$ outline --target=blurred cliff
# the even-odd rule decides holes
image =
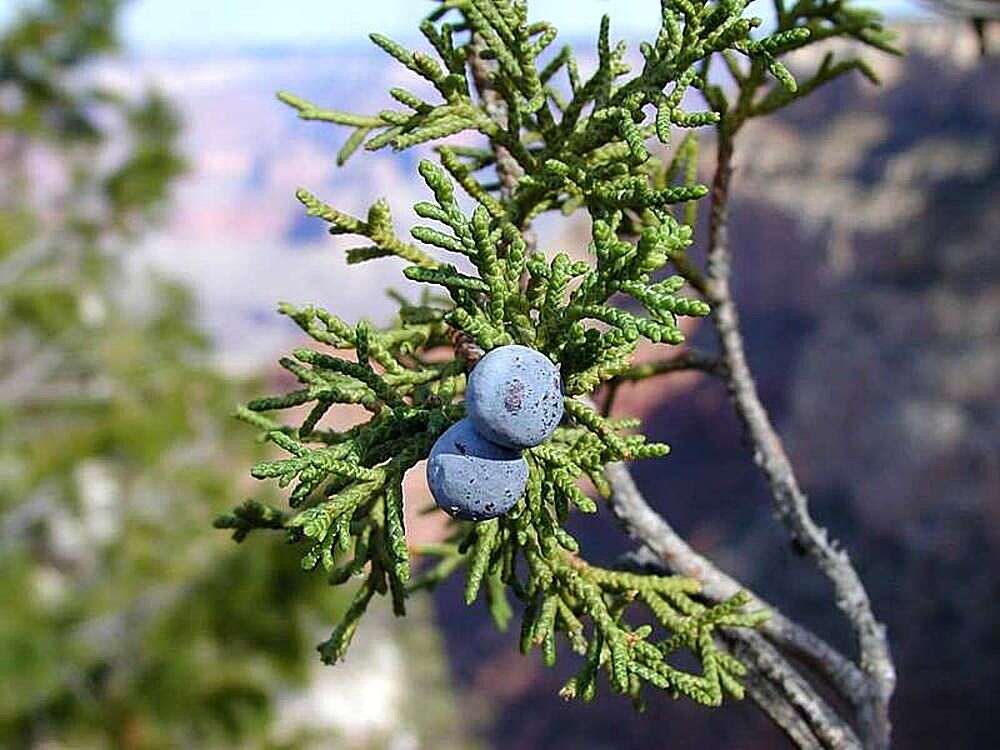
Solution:
[[[1000,674],[1000,608],[995,601],[1000,579],[1000,255],[1000,60],[981,57],[972,30],[927,26],[904,29],[905,60],[879,60],[882,89],[848,79],[791,109],[776,122],[759,124],[742,142],[735,193],[739,198],[732,229],[740,301],[754,370],[811,496],[815,513],[850,550],[889,629],[900,675],[894,710],[897,747],[991,747],[1000,740],[991,712],[990,686]],[[793,615],[840,643],[844,634],[824,597],[826,589],[796,558],[768,516],[766,492],[748,461],[737,423],[706,436],[704,424],[726,425],[723,395],[713,383],[700,382],[656,408],[659,437],[678,443],[674,466],[640,468],[643,484],[672,517],[774,600],[788,602]],[[708,438],[715,450],[704,452],[695,447]]]

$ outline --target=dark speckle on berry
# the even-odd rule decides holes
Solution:
[[[511,509],[523,495],[528,477],[528,467],[520,452],[488,441],[476,431],[467,417],[451,426],[435,443],[428,459],[427,470],[428,483],[438,506],[453,516],[465,520],[482,521],[502,515]]]
[[[515,379],[510,382],[507,386],[504,402],[505,407],[508,412],[513,414],[519,412],[523,404],[525,388],[523,383],[519,380]]]

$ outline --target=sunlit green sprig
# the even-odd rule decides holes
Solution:
[[[637,457],[663,455],[666,446],[647,445],[640,436],[621,436],[617,430],[631,425],[610,424],[580,404],[575,407],[581,426],[560,428],[551,442],[528,451],[531,473],[524,501],[509,515],[479,525],[458,527],[448,543],[424,546],[417,551],[435,561],[412,584],[411,589],[430,588],[462,567],[466,569],[465,602],[472,604],[482,593],[498,628],[506,629],[511,615],[506,591],[510,590],[525,604],[520,640],[523,653],[540,648],[545,665],[555,664],[557,635],[564,635],[573,651],[586,657],[582,670],[562,689],[565,698],[592,699],[597,689],[596,677],[604,670],[614,691],[629,695],[641,706],[641,684],[648,683],[707,705],[719,705],[725,693],[742,698],[742,665],[714,645],[713,630],[719,627],[753,627],[766,615],[741,611],[745,600],[741,595],[713,608],[697,602],[698,583],[688,578],[641,575],[591,566],[579,557],[580,543],[561,526],[573,508],[587,514],[597,511],[594,501],[579,489],[578,477],[591,476],[602,493],[608,493],[602,467],[626,453]],[[671,665],[668,660],[683,648],[697,654],[703,668],[700,675]],[[626,616],[639,607],[660,627],[632,626]],[[662,630],[669,634],[656,641],[654,637]]]
[[[341,163],[360,147],[406,149],[468,130],[486,137],[485,147],[437,144],[440,165],[423,159],[418,168],[432,198],[413,206],[423,223],[410,230],[413,243],[396,235],[386,202],[377,200],[363,220],[333,208],[303,189],[297,194],[309,214],[328,222],[331,233],[361,236],[372,243],[347,252],[349,263],[394,256],[408,263],[402,274],[427,289],[418,304],[399,297],[399,319],[384,330],[349,324],[318,308],[281,307],[311,338],[331,351],[301,349],[279,362],[301,385],[291,392],[255,400],[238,413],[287,456],[254,466],[253,476],[291,486],[289,514],[250,501],[217,522],[242,540],[254,528],[284,530],[291,541],[306,543],[305,568],[324,567],[334,585],[362,577],[352,606],[319,651],[326,662],[341,659],[374,594],[389,595],[401,615],[407,596],[466,568],[466,602],[484,595],[497,626],[505,629],[514,615],[507,593],[522,601],[521,650],[540,647],[546,665],[555,663],[558,632],[585,661],[561,694],[591,700],[603,670],[614,690],[640,701],[646,683],[710,706],[741,693],[742,666],[714,642],[717,628],[755,626],[765,614],[744,611],[742,595],[711,607],[699,599],[695,580],[602,569],[583,561],[579,542],[563,527],[571,512],[596,513],[596,499],[612,493],[604,471],[611,462],[663,456],[669,449],[631,432],[636,422],[615,422],[596,412],[584,398],[601,384],[628,371],[639,342],[681,344],[680,317],[710,314],[703,298],[681,294],[686,284],[703,293],[703,279],[687,255],[705,186],[697,183],[698,143],[692,133],[681,139],[670,162],[662,161],[654,140],[670,145],[673,129],[714,125],[724,136],[747,119],[783,106],[862,62],[828,60],[799,86],[779,57],[830,36],[847,36],[884,49],[890,44],[874,15],[822,0],[801,0],[790,10],[777,1],[778,30],[754,39],[760,19],[744,16],[747,0],[661,0],[661,26],[655,40],[640,46],[644,64],[633,74],[626,65],[624,44],[612,45],[607,17],[599,28],[597,69],[585,80],[569,47],[544,56],[557,36],[550,24],[528,22],[526,3],[505,0],[445,0],[420,27],[434,54],[412,51],[377,33],[372,42],[433,88],[433,102],[396,87],[389,94],[402,107],[369,116],[326,110],[288,93],[279,95],[303,117],[354,129],[337,158]],[[456,523],[448,541],[417,549],[425,562],[414,575],[403,519],[403,480],[448,426],[462,417],[469,342],[481,352],[514,342],[540,350],[560,366],[566,393],[564,421],[551,440],[524,453],[530,468],[526,494],[509,514],[483,523]],[[544,253],[532,249],[524,234],[535,215],[586,210],[592,223],[588,254]],[[342,431],[319,427],[334,405],[363,406],[368,420]],[[711,60],[722,59],[739,89],[734,99],[708,77]],[[271,420],[268,411],[310,406],[297,428]],[[701,668],[690,672],[671,663],[682,649],[694,654]],[[686,109],[691,92],[701,93],[709,110]],[[455,186],[471,198],[472,211],[462,209]]]
[[[796,81],[780,59],[800,49],[835,38],[851,40],[880,51],[892,54],[901,53],[894,43],[895,35],[883,27],[881,14],[873,9],[855,7],[849,3],[824,0],[801,0],[788,4],[782,0],[774,0],[778,27],[768,38],[735,44],[734,49],[719,56],[737,87],[737,94],[731,97],[721,83],[704,84],[702,92],[712,108],[720,113],[720,130],[731,136],[747,119],[768,115],[808,95],[820,87],[851,71],[857,71],[873,83],[878,83],[877,75],[864,59],[852,56],[839,59],[834,51],[828,52],[817,67]],[[707,81],[712,58],[702,61],[699,71],[702,81]],[[769,86],[767,73],[779,82]]]
[[[557,524],[564,501],[556,479],[541,479],[542,473],[533,473],[526,504],[508,516],[476,526],[470,534],[460,529],[448,543],[428,546],[418,551],[436,561],[414,582],[412,588],[431,588],[463,566],[466,570],[466,601],[471,604],[483,593],[498,628],[506,629],[511,616],[506,591],[510,590],[526,604],[519,640],[523,654],[539,647],[545,665],[553,666],[557,658],[557,635],[563,634],[573,651],[586,657],[582,668],[560,691],[564,698],[591,700],[597,692],[597,676],[604,671],[613,690],[630,696],[641,708],[644,682],[707,705],[718,705],[726,694],[742,698],[742,664],[715,646],[712,633],[719,627],[754,627],[765,615],[741,611],[746,599],[741,596],[711,608],[697,602],[698,584],[689,578],[641,575],[593,567],[577,556],[579,543]],[[670,659],[682,649],[689,649],[702,662],[700,674],[670,664]],[[656,625],[632,626],[626,617],[640,607]],[[527,573],[522,581],[519,577],[518,559],[523,559]],[[657,640],[657,633],[665,631],[670,634]]]
[[[598,42],[598,67],[587,80],[581,80],[575,57],[567,46],[545,63],[541,59],[557,36],[550,24],[528,22],[526,4],[504,0],[448,0],[420,28],[438,58],[409,50],[382,35],[372,34],[372,41],[435,89],[441,101],[429,102],[404,89],[392,89],[392,97],[405,108],[364,116],[323,109],[293,95],[281,93],[282,100],[296,108],[304,119],[319,119],[355,129],[338,158],[345,159],[363,142],[368,151],[390,146],[397,151],[471,129],[507,151],[525,175],[503,209],[517,227],[544,209],[585,204],[631,210],[658,209],[704,196],[707,189],[699,185],[652,189],[640,170],[651,154],[644,142],[654,133],[666,144],[672,127],[698,127],[718,121],[716,111],[688,112],[682,105],[689,89],[705,85],[696,67],[716,53],[737,51],[767,66],[783,85],[794,92],[794,81],[775,57],[776,51],[802,42],[812,31],[801,27],[792,40],[777,35],[753,41],[749,33],[761,24],[761,19],[743,15],[749,0],[717,3],[704,0],[662,0],[662,23],[655,42],[641,45],[644,63],[636,74],[625,64],[625,44],[611,45],[609,18],[602,19]],[[442,163],[470,193],[490,194],[489,188],[469,175],[496,162],[479,152],[452,150]],[[488,103],[477,97],[468,59],[478,48],[480,56],[496,62],[489,82],[503,102],[504,118],[495,118]],[[557,85],[557,75],[565,71],[568,85]],[[495,214],[500,205],[486,202]]]

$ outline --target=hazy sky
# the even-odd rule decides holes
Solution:
[[[133,0],[125,10],[123,32],[129,45],[134,51],[188,48],[310,44],[329,42],[362,41],[369,31],[378,30],[402,36],[413,30],[417,21],[433,4],[428,0],[210,0]],[[654,0],[531,0],[532,17],[552,21],[566,35],[594,32],[601,14],[613,9],[613,29],[623,36],[647,30],[657,23],[659,2]],[[913,0],[868,0],[868,4],[880,6],[894,14],[913,12],[918,7]],[[27,0],[0,0],[0,24],[9,19],[15,9],[31,2]],[[770,3],[757,0],[763,14]]]

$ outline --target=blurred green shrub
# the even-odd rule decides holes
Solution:
[[[192,321],[193,302],[182,288],[162,281],[125,276],[122,255],[156,219],[185,165],[176,148],[180,120],[164,97],[152,92],[134,101],[93,85],[85,67],[118,49],[113,27],[122,3],[110,0],[48,0],[28,5],[0,37],[0,569],[0,746],[153,747],[269,746],[273,702],[281,689],[304,684],[317,625],[338,615],[341,595],[297,572],[297,554],[267,546],[249,560],[211,530],[211,520],[237,494],[229,467],[262,458],[264,449],[230,437],[220,419],[243,395],[244,384],[230,382],[209,366],[207,341]]]

